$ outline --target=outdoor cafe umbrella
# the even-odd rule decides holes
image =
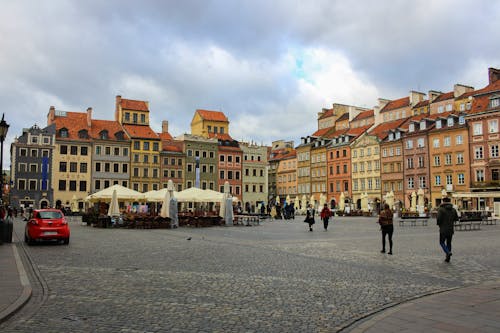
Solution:
[[[417,190],[417,202],[419,207],[423,210],[424,204],[425,204],[424,197],[424,190],[422,188],[419,188],[418,192]]]
[[[226,225],[233,225],[233,218],[234,218],[233,214],[232,203],[233,201],[231,197],[230,190],[230,186],[228,181],[227,180],[224,184],[224,189],[223,198],[220,205],[221,207],[221,211],[224,214],[220,217],[223,217]]]
[[[280,204],[280,198],[278,194],[275,199],[275,205]]]
[[[300,208],[301,214],[305,214],[307,207],[307,199],[305,193],[302,197],[301,204],[301,210]]]
[[[339,206],[339,210],[342,211],[344,210],[345,206],[345,196],[344,192],[341,192],[338,205]]]
[[[170,217],[170,208],[169,210],[170,205],[170,201],[174,194],[173,195],[174,189],[173,182],[172,180],[168,180],[167,187],[164,192],[165,192],[164,195],[162,203],[162,207],[160,212],[160,216],[164,218],[169,217]]]
[[[361,194],[361,210],[364,211],[368,211],[368,196],[366,192]]]
[[[322,208],[324,205],[326,201],[326,196],[322,193],[321,192],[320,197],[319,209],[323,209]]]
[[[295,197],[294,204],[294,208],[295,210],[299,209],[300,203],[300,201],[298,195]]]
[[[118,199],[116,188],[113,192],[109,207],[107,216],[119,216],[120,214]]]
[[[311,195],[310,199],[310,203],[313,209],[314,207],[315,209],[315,199],[314,195]]]
[[[287,195],[285,201],[287,205],[290,205],[291,204],[291,200],[290,195]]]

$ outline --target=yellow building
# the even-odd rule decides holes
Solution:
[[[323,196],[326,203],[327,195],[327,169],[326,148],[330,141],[330,140],[322,138],[314,140],[314,143],[311,147],[311,154],[310,152],[311,160],[310,166],[311,174],[311,193],[315,200],[317,204],[318,204]],[[320,210],[323,208],[316,206],[316,209]]]
[[[131,148],[131,156],[130,171],[131,177],[130,182],[132,189],[143,192],[160,189],[160,169],[161,167],[160,162],[161,140],[157,133],[152,130],[149,125],[149,102],[143,101],[124,99],[120,96],[116,96],[116,103],[115,120],[119,122],[132,141]]]
[[[277,170],[277,192],[281,199],[284,200],[288,194],[293,200],[297,195],[297,167],[296,169],[297,162],[296,151],[292,150],[291,152],[284,152],[275,158],[279,159]]]
[[[380,167],[380,139],[376,133],[367,132],[363,134],[350,145],[351,149],[352,173],[352,201],[355,205],[354,209],[360,209],[364,211],[375,210],[380,202],[381,198]],[[362,201],[366,196],[366,202]]]
[[[191,134],[200,136],[205,137],[213,137],[219,134],[229,134],[229,121],[223,112],[215,111],[204,110],[198,109],[195,113],[191,122]]]
[[[91,113],[77,112],[57,111],[51,105],[48,116],[48,125],[54,124],[56,129],[56,136],[55,147],[53,157],[52,177],[54,184],[54,203],[56,208],[60,208],[64,207],[69,208],[73,199],[80,201],[84,200],[90,193],[91,187],[91,156],[92,148],[90,132]]]
[[[305,195],[308,202],[310,200],[311,192],[311,148],[316,138],[309,136],[307,137],[302,137],[300,145],[296,147],[297,161],[297,193],[301,199]]]

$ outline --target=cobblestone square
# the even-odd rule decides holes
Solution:
[[[40,332],[333,332],[348,328],[353,322],[382,309],[426,294],[500,279],[500,262],[498,252],[500,241],[500,226],[484,225],[481,230],[456,232],[454,237],[452,263],[446,264],[438,244],[438,230],[433,219],[428,226],[394,227],[394,255],[381,254],[381,237],[376,218],[356,217],[335,218],[326,232],[318,221],[311,233],[299,215],[295,220],[264,221],[260,226],[247,226],[144,230],[98,229],[71,222],[72,237],[69,246],[39,245],[28,247],[18,242],[20,253],[26,251],[25,264],[33,263],[32,281],[34,293],[29,305],[0,327],[2,332],[32,332],[34,327]],[[15,224],[18,238],[22,239],[24,223],[19,220]]]

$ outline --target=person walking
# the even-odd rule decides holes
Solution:
[[[380,213],[378,222],[381,226],[382,238],[382,248],[381,253],[386,253],[386,235],[388,236],[389,244],[389,250],[388,254],[390,255],[394,254],[392,252],[393,244],[392,237],[394,228],[393,227],[393,213],[388,204],[384,204],[384,209]]]
[[[314,217],[315,211],[312,207],[309,203],[306,212],[306,218],[304,222],[308,223],[309,225],[309,231],[313,232],[312,225],[316,223],[315,222]]]
[[[441,247],[445,253],[445,262],[450,262],[452,254],[452,239],[454,232],[454,225],[455,221],[458,221],[458,215],[456,209],[452,206],[450,197],[443,198],[443,202],[440,206],[437,215],[437,224],[440,230],[439,242]]]
[[[320,216],[323,221],[324,226],[324,230],[327,231],[329,222],[329,219],[332,214],[331,215],[331,210],[329,209],[327,204],[325,203],[323,208],[320,213]]]

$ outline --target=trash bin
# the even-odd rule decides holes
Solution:
[[[0,220],[0,245],[2,245],[4,241],[4,236],[5,230],[4,232],[5,227],[5,224],[3,220]]]
[[[11,222],[4,221],[4,235],[3,242],[6,243],[12,243],[13,225],[13,223]]]

